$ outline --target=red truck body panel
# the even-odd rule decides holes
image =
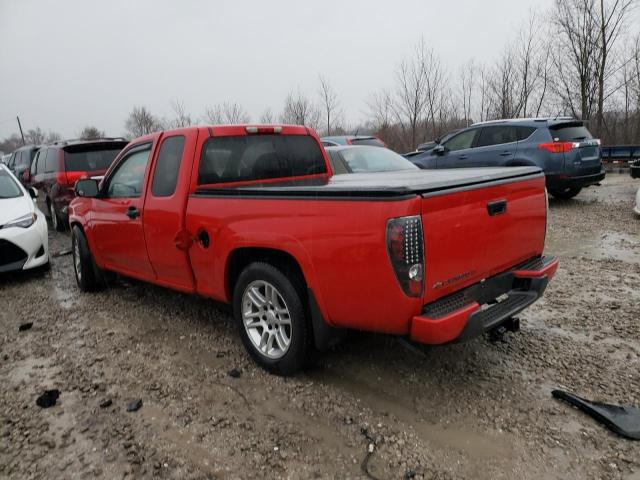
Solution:
[[[220,184],[198,185],[198,172],[205,142],[213,137],[248,135],[246,126],[192,127],[149,135],[129,143],[105,175],[106,183],[127,153],[148,143],[151,147],[141,195],[136,198],[76,198],[70,208],[70,223],[82,226],[97,266],[178,290],[195,293],[225,302],[232,302],[229,281],[230,260],[237,249],[255,248],[276,250],[290,255],[298,263],[323,319],[330,326],[406,335],[426,343],[443,343],[455,339],[481,304],[470,302],[439,317],[423,313],[426,306],[512,269],[526,261],[543,255],[546,226],[545,177],[534,169],[512,170],[503,180],[491,181],[482,173],[431,171],[382,175],[345,175],[333,177],[329,161],[315,132],[299,126],[276,126],[281,135],[308,135],[318,144],[326,165],[326,173]],[[408,296],[400,285],[387,248],[387,223],[392,218],[415,216],[422,219],[425,275],[423,295]],[[184,148],[174,193],[161,198],[151,194],[151,185],[163,141],[174,136],[184,137]],[[519,278],[551,278],[556,268],[518,269]],[[506,208],[496,214],[488,212],[489,204],[502,201]],[[465,177],[458,187],[446,187],[451,178]],[[127,218],[134,207],[140,216]],[[207,244],[199,240],[206,234]]]

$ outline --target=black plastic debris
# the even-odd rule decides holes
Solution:
[[[18,330],[20,331],[24,331],[29,330],[32,328],[33,324],[33,322],[28,322],[20,325],[19,324]]]
[[[241,375],[241,371],[237,369],[234,368],[227,372],[228,376],[229,376],[233,378],[239,378]]]
[[[100,401],[99,407],[102,408],[106,408],[112,405],[112,400],[110,399],[106,399],[101,402]]]
[[[50,389],[52,390],[47,390],[41,395],[37,398],[36,403],[39,407],[43,408],[47,408],[51,407],[55,405],[60,395],[60,391],[57,389]]]
[[[143,403],[141,399],[137,399],[130,402],[127,406],[127,411],[130,412],[134,412],[138,410],[142,407]]]
[[[598,421],[614,432],[629,439],[640,440],[640,408],[632,406],[621,406],[592,401],[590,401],[565,391],[559,390],[553,390],[552,394],[554,398],[563,400],[576,407],[585,413],[591,416]]]

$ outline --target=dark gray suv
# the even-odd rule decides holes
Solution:
[[[450,168],[508,166],[538,166],[545,172],[547,188],[550,194],[557,198],[567,199],[575,196],[585,187],[599,183],[606,176],[602,165],[600,140],[594,139],[582,121],[563,117],[551,119],[519,119],[492,121],[473,125],[456,133],[428,151],[413,154],[407,158],[421,168]]]

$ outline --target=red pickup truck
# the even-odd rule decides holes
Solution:
[[[69,207],[74,265],[79,289],[90,292],[104,285],[105,272],[114,272],[181,291],[197,294],[231,304],[243,343],[253,358],[268,371],[289,375],[302,367],[315,349],[323,350],[347,328],[405,336],[418,343],[439,344],[467,340],[500,326],[540,297],[557,268],[557,260],[543,255],[547,210],[544,174],[536,167],[525,167],[385,172],[333,175],[328,159],[316,133],[302,126],[241,126],[189,127],[152,134],[133,141],[121,152],[102,180],[84,179],[76,183],[77,197]]]

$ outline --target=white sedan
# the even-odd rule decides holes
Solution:
[[[15,270],[24,270],[49,265],[49,251],[46,219],[44,215],[36,206],[33,199],[37,194],[35,189],[25,189],[4,164],[0,166],[0,273]]]

